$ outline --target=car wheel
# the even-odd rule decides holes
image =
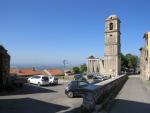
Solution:
[[[73,92],[68,92],[67,96],[70,98],[73,98],[74,94],[73,96]]]
[[[39,81],[37,85],[40,86],[41,86],[40,82]]]

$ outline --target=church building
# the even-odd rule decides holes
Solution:
[[[121,22],[117,15],[111,15],[106,19],[105,26],[105,44],[104,57],[103,59],[99,58],[95,58],[94,56],[90,56],[88,59],[87,67],[87,71],[90,75],[90,73],[95,73],[105,75],[117,76],[117,75],[121,74],[121,58],[120,54],[121,52],[120,35],[121,35],[120,30],[120,24]]]

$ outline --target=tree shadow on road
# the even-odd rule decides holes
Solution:
[[[29,98],[23,98],[21,99],[1,99],[0,102],[0,113],[53,113],[60,112],[60,111],[68,109],[69,107],[64,106],[50,103],[45,102]]]
[[[133,101],[124,100],[120,99],[116,99],[115,102],[115,103],[110,110],[109,113],[150,113],[150,104],[146,103],[144,103]]]
[[[43,88],[45,87],[40,87],[33,85],[28,84],[24,84],[24,86],[20,88],[16,88],[14,91],[8,92],[0,92],[0,96],[13,95],[19,95],[30,94],[43,93],[52,93],[57,92],[49,89]]]

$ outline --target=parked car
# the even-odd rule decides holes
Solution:
[[[53,76],[48,76],[49,78],[49,84],[52,85],[58,85],[58,78],[57,78]]]
[[[87,77],[89,79],[94,79],[92,78],[96,77],[101,75],[94,73],[90,73],[92,74],[88,74]]]
[[[82,96],[83,92],[83,88],[89,85],[90,84],[86,81],[80,80],[73,80],[75,81],[71,81],[68,85],[65,90],[65,94],[70,98],[72,98],[76,96]]]
[[[79,80],[82,81],[80,80],[87,81],[85,77],[84,77],[80,74],[75,74],[74,77],[75,80]]]
[[[94,84],[95,83],[103,81],[105,79],[101,76],[94,76],[93,79]]]
[[[48,76],[44,75],[35,75],[35,76],[28,78],[28,83],[30,83],[35,84],[39,86],[44,85],[49,85],[49,80]]]
[[[13,75],[9,77],[11,78],[10,79],[12,83],[12,84],[18,87],[22,87],[24,83],[28,82],[27,81],[26,78],[22,77],[18,77],[17,75]]]
[[[104,75],[101,77],[105,80],[107,80],[111,78],[110,75]]]
[[[87,77],[88,79],[92,79],[94,75],[92,74],[88,74]]]

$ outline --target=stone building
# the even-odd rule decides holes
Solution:
[[[141,77],[143,80],[146,79],[146,70],[147,72],[146,68],[147,70],[147,66],[146,53],[146,49],[144,48],[140,48],[140,73]]]
[[[141,78],[145,80],[150,80],[150,32],[148,32],[144,34],[145,44],[146,45],[142,48],[140,48],[140,70]]]
[[[95,58],[94,56],[90,56],[88,59],[87,69],[88,73],[97,73],[101,74],[104,73],[104,60],[99,58]]]
[[[8,54],[6,49],[2,46],[0,44],[0,89],[4,88],[7,84],[9,80],[9,76],[10,66],[10,58],[9,54]]]
[[[115,76],[119,75],[121,72],[121,58],[120,53],[121,53],[120,36],[120,22],[121,24],[119,17],[115,15],[111,15],[106,19],[105,26],[105,44],[104,57],[103,59],[99,58],[95,58],[94,56],[90,56],[88,59],[88,63],[87,65],[88,69],[88,73],[96,73],[108,75]]]

